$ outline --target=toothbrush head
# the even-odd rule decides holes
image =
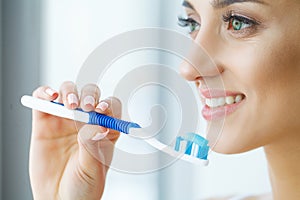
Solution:
[[[194,133],[188,133],[182,136],[179,136],[176,138],[175,151],[182,152],[185,154],[204,160],[207,160],[207,157],[209,149],[208,142],[206,139],[199,135]]]
[[[175,143],[175,149],[173,145],[168,145],[161,142],[157,139],[155,137],[145,138],[144,137],[144,141],[150,145],[158,150],[167,154],[175,158],[178,158],[175,160],[181,160],[189,162],[193,164],[204,166],[208,165],[209,161],[207,158],[208,152],[209,150],[208,141],[204,138],[197,134],[193,133],[187,133],[186,135],[180,136],[177,137]],[[147,135],[147,129],[141,128],[131,128],[129,134],[130,135]]]

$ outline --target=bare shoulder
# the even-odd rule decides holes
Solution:
[[[265,195],[251,196],[232,196],[222,197],[214,198],[202,199],[205,200],[273,200],[273,199],[271,194],[263,194]]]

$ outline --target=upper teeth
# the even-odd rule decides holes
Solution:
[[[237,95],[235,96],[229,96],[225,97],[215,98],[206,99],[205,101],[206,105],[212,108],[218,107],[220,106],[224,106],[226,104],[228,105],[240,102],[243,100],[243,96],[241,95]]]

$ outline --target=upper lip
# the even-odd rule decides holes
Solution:
[[[200,88],[199,90],[201,95],[203,95],[201,96],[207,99],[213,98],[217,98],[229,96],[235,96],[243,93],[239,92],[227,91],[226,90],[218,89],[202,89]]]

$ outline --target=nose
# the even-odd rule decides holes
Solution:
[[[180,75],[189,81],[196,81],[207,78],[212,77],[218,76],[223,71],[220,66],[219,68],[210,57],[206,56],[206,58],[203,58],[201,62],[197,62],[184,60],[180,65]],[[192,60],[196,60],[198,59],[194,59]]]
[[[196,81],[201,79],[202,77],[201,72],[200,74],[200,70],[197,70],[195,66],[194,68],[193,65],[187,61],[186,60],[182,62],[180,66],[180,72],[181,76],[185,78],[186,80],[191,81]]]
[[[199,31],[194,41],[190,50],[189,54],[181,64],[180,67],[180,73],[182,77],[189,81],[195,81],[210,77],[218,76],[223,70],[216,60],[217,56],[218,41],[216,35],[212,34],[212,32],[202,27]]]

